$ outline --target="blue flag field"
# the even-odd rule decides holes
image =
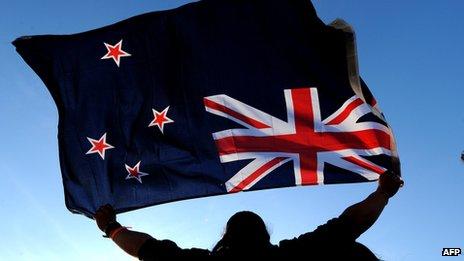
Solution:
[[[308,0],[204,0],[171,10],[148,13],[91,31],[68,35],[23,36],[13,42],[18,52],[43,81],[57,104],[59,117],[58,128],[59,155],[67,209],[91,217],[99,206],[110,203],[118,213],[172,201],[237,192],[281,187],[374,181],[391,166],[391,158],[397,155],[393,135],[376,101],[358,74],[354,34],[349,25],[340,20],[325,26]]]

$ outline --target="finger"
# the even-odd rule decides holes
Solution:
[[[391,170],[387,170],[385,174],[388,174],[385,176],[387,176],[391,179],[395,179],[400,177],[397,173]]]
[[[102,214],[106,216],[111,215],[111,211],[106,209],[102,211]]]
[[[403,180],[400,176],[396,175],[392,178],[392,182],[393,182],[401,187],[404,185],[404,181]]]
[[[393,181],[395,180],[395,176],[396,176],[393,172],[389,171],[385,171],[387,172],[383,172],[385,173],[380,176],[383,176],[383,180],[386,181]]]
[[[95,212],[95,216],[101,216],[101,215],[103,212],[104,211],[100,208]]]
[[[114,213],[114,210],[112,206],[110,205],[106,205],[104,209],[105,209],[105,212],[109,214]]]
[[[401,178],[400,180],[400,187],[403,187],[404,186],[404,182]]]
[[[105,207],[108,205],[104,205],[100,206],[97,210],[97,212],[101,211],[107,208]]]
[[[400,164],[401,165],[400,161],[398,157],[392,157],[392,169],[395,174],[400,175],[401,175],[401,168]]]
[[[104,211],[107,212],[111,212],[113,208],[109,205],[105,205],[104,207]]]

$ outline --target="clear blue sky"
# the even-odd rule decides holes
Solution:
[[[379,221],[359,239],[384,260],[441,260],[441,248],[446,247],[464,247],[464,163],[458,158],[464,147],[464,21],[462,1],[375,1],[317,0],[313,1],[320,17],[327,23],[340,16],[356,28],[361,73],[386,114],[397,136],[406,186],[390,202]],[[64,1],[51,0],[43,1],[17,0],[3,4],[0,17],[0,165],[0,260],[132,260],[108,240],[103,238],[93,222],[83,216],[71,214],[65,207],[58,160],[57,141],[57,110],[45,86],[15,52],[10,42],[20,35],[75,33],[103,26],[142,13],[175,7],[190,1],[96,1],[92,0]],[[279,189],[184,201],[144,209],[120,215],[120,222],[161,239],[170,238],[181,246],[211,248],[220,236],[226,221],[235,211],[251,210],[260,214],[268,224],[274,242],[313,230],[316,226],[341,213],[346,207],[362,199],[375,189],[376,183]]]

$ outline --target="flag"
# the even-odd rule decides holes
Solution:
[[[391,165],[391,158],[396,152],[392,134],[372,95],[358,75],[353,31],[341,19],[327,26],[317,16],[312,4],[306,0],[205,0],[170,10],[144,14],[96,30],[68,35],[25,36],[14,41],[17,51],[44,82],[56,103],[59,115],[58,130],[59,156],[67,209],[73,212],[92,216],[101,204],[112,204],[118,213],[172,201],[253,190],[294,186],[374,181]]]

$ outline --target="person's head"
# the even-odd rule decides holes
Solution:
[[[355,260],[376,261],[381,260],[376,257],[376,256],[369,248],[362,244],[358,242],[354,242],[352,246],[348,248],[350,249],[346,252],[342,251],[342,252],[344,256],[347,260]]]
[[[255,251],[270,246],[270,237],[265,224],[261,217],[254,213],[249,211],[241,211],[232,216],[227,223],[224,234],[222,238],[213,249],[214,252],[233,253]]]

